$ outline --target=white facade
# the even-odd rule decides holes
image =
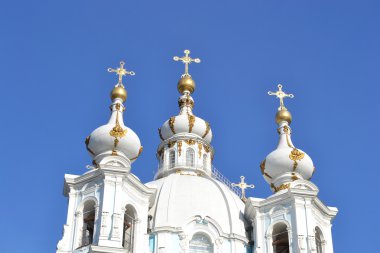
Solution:
[[[125,126],[123,120],[125,93],[121,80],[112,93],[111,118],[107,124],[96,129],[86,140],[86,147],[92,158],[94,166],[84,175],[65,175],[64,194],[68,199],[68,207],[67,220],[63,230],[63,235],[57,246],[57,253],[91,252],[102,253],[110,252],[137,253],[197,253],[202,252],[223,253],[263,253],[300,252],[333,253],[333,247],[331,231],[332,221],[337,213],[337,209],[323,204],[318,198],[318,188],[309,180],[314,171],[314,167],[310,157],[301,150],[294,148],[290,138],[290,121],[282,120],[279,124],[280,141],[276,150],[272,152],[260,166],[265,179],[275,193],[266,199],[250,198],[242,200],[228,181],[220,179],[213,170],[212,163],[214,151],[211,145],[212,133],[209,123],[193,114],[194,101],[190,95],[196,85],[190,86],[191,91],[182,88],[179,100],[180,110],[179,115],[171,117],[159,130],[161,141],[157,150],[157,156],[159,167],[153,181],[143,184],[131,171],[131,165],[138,157],[142,150],[139,138],[133,131]],[[191,76],[187,74],[187,82],[192,81]]]

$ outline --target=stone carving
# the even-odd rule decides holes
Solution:
[[[223,252],[222,245],[224,241],[225,240],[221,237],[220,237],[215,240],[216,250],[217,253],[221,253]]]

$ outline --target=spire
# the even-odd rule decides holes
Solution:
[[[199,63],[202,61],[198,58],[196,58],[194,59],[189,56],[190,52],[190,50],[186,50],[188,49],[184,50],[185,56],[181,57],[175,56],[173,58],[174,61],[182,61],[185,65],[185,73],[180,77],[186,77],[184,76],[190,77],[192,77],[191,76],[188,71],[188,67],[192,62]]]
[[[97,128],[86,138],[86,147],[93,159],[94,164],[100,164],[109,162],[110,160],[114,160],[114,164],[123,164],[124,167],[130,168],[130,164],[136,160],[142,151],[142,147],[139,138],[133,131],[133,130],[124,125],[123,114],[126,108],[123,104],[127,98],[127,92],[122,82],[125,75],[135,75],[134,71],[127,71],[124,67],[125,64],[122,60],[119,67],[115,69],[107,68],[108,72],[115,73],[118,77],[118,82],[113,89],[111,93],[111,97],[112,103],[110,107],[111,111],[111,115],[108,123]]]
[[[284,98],[288,97],[290,98],[294,98],[294,95],[292,94],[286,94],[282,89],[283,86],[280,84],[278,84],[278,91],[274,92],[270,91],[268,91],[268,95],[273,95],[280,99],[280,108],[279,106],[278,111],[276,114],[276,121],[279,126],[283,121],[289,122],[287,123],[290,124],[292,120],[292,118],[291,114],[284,105]]]
[[[290,113],[284,105],[284,97],[294,98],[294,94],[288,94],[282,91],[282,85],[278,84],[278,91],[274,92],[269,91],[267,95],[274,95],[280,99],[280,106],[276,114],[276,121],[279,126],[277,130],[279,135],[279,142],[277,148],[269,154],[260,166],[261,171],[265,179],[270,185],[274,192],[290,188],[290,183],[298,179],[302,179],[309,180],[314,172],[314,166],[310,157],[304,152],[293,145],[291,138],[291,130],[290,125],[292,118]]]
[[[189,94],[193,93],[196,87],[195,83],[188,71],[189,66],[192,62],[199,63],[202,61],[198,58],[193,59],[189,56],[190,52],[189,50],[184,50],[185,56],[181,57],[175,56],[173,58],[174,61],[182,61],[185,65],[185,70],[184,74],[181,75],[181,79],[179,80],[177,88],[180,93],[183,94],[189,93]]]

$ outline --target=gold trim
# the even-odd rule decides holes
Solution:
[[[177,134],[175,132],[174,126],[175,120],[176,117],[174,116],[170,118],[168,124],[169,122],[169,126],[173,134]]]
[[[89,147],[90,140],[91,136],[90,135],[86,137],[85,142],[87,151],[93,155],[95,155],[95,154]]]
[[[265,174],[264,170],[265,172],[265,165],[266,159],[264,159],[260,164],[261,173],[264,175]]]
[[[188,98],[180,99],[178,100],[178,104],[181,109],[184,106],[188,106],[192,108],[194,107],[194,101],[191,99],[187,97]]]
[[[127,132],[127,129],[124,130],[120,125],[119,122],[118,115],[118,111],[116,117],[115,127],[113,127],[113,129],[109,132],[110,136],[117,138],[121,138],[125,136]]]
[[[175,145],[176,141],[169,141],[167,145],[168,145],[168,148],[171,148]]]
[[[182,150],[182,141],[178,141],[177,144],[178,152],[179,156],[181,156]]]
[[[202,154],[202,143],[198,143],[198,150],[199,158],[201,158]]]
[[[195,122],[195,116],[194,116],[190,114],[188,114],[189,128],[189,133],[191,133]]]
[[[306,153],[303,153],[297,149],[295,148],[293,148],[293,149],[289,155],[289,158],[294,161],[293,167],[293,171],[295,171],[298,165],[298,162],[296,161],[300,161],[304,158],[305,154]]]
[[[284,98],[288,97],[290,98],[294,98],[294,95],[292,94],[287,94],[283,91],[282,90],[282,85],[280,84],[278,84],[278,91],[274,92],[268,91],[268,95],[275,95],[278,99],[279,97],[280,103],[280,107],[278,108],[279,112],[281,110],[286,110],[286,107],[284,105],[284,101],[283,103]]]
[[[294,181],[300,179],[294,174],[296,173],[292,173],[291,179]]]
[[[161,149],[157,151],[158,156],[161,157],[162,157],[163,152],[164,148],[162,147]]]
[[[190,52],[190,50],[186,50],[188,49],[184,50],[185,56],[181,57],[175,56],[173,58],[174,61],[182,61],[185,65],[185,72],[182,76],[182,77],[187,76],[191,77],[188,71],[188,67],[190,63],[194,62],[195,63],[199,63],[202,61],[198,58],[194,58],[194,59],[189,56]]]
[[[207,154],[208,153],[210,152],[210,147],[204,144],[203,146]]]
[[[209,132],[210,130],[210,126],[209,122],[205,121],[206,126],[206,130],[203,136],[201,137],[204,138],[205,138]]]
[[[184,140],[184,142],[188,145],[194,145],[196,143],[195,140],[191,139],[187,139],[189,140]]]
[[[141,154],[143,150],[143,146],[140,146],[140,148],[137,156],[131,159],[132,160],[136,160]]]
[[[280,185],[279,187],[275,187],[273,183],[271,185],[271,189],[272,187],[275,191],[276,192],[281,191],[279,190],[289,189],[290,185],[290,183]]]
[[[164,139],[161,132],[161,128],[158,128],[159,136],[162,141],[164,141]]]

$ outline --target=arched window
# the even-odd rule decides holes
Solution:
[[[128,253],[130,252],[132,253],[134,249],[135,232],[136,216],[136,212],[134,208],[130,205],[127,205],[125,209],[124,215],[123,232],[123,241],[122,245],[125,250],[126,248]]]
[[[174,150],[171,150],[169,153],[169,168],[174,168],[175,164],[175,154]]]
[[[317,253],[323,253],[323,243],[322,234],[319,228],[317,226],[315,230],[316,231],[315,234],[315,240]]]
[[[207,170],[208,168],[208,158],[207,154],[204,154],[203,157],[203,170]]]
[[[78,221],[79,228],[78,243],[78,248],[86,246],[92,244],[93,242],[94,231],[95,215],[96,204],[94,200],[89,200],[84,203],[82,213],[81,220]]]
[[[195,158],[195,154],[193,149],[189,148],[188,148],[186,152],[186,166],[194,167],[195,161],[194,163]]]
[[[279,223],[273,226],[272,238],[273,252],[276,253],[289,253],[289,241],[288,234],[287,225],[283,223]]]
[[[190,242],[190,246],[189,253],[212,253],[214,252],[213,247],[213,245],[210,239],[206,234],[202,233],[196,233],[192,238]]]

